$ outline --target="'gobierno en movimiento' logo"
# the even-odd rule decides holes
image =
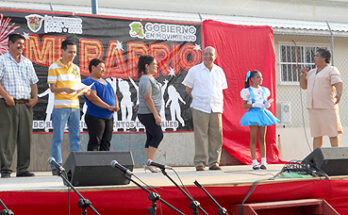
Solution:
[[[142,39],[144,38],[144,30],[143,25],[139,22],[133,22],[129,24],[130,29],[129,33],[131,37],[135,38],[136,37]]]

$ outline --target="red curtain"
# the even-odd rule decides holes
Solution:
[[[224,149],[237,159],[246,164],[251,164],[251,158],[249,148],[249,128],[240,126],[240,119],[247,110],[242,108],[242,100],[240,96],[240,92],[244,87],[246,73],[251,70],[259,70],[263,76],[263,86],[268,88],[271,92],[271,96],[275,101],[276,95],[275,55],[273,45],[273,30],[268,26],[245,26],[229,24],[210,20],[203,21],[204,40],[205,46],[212,46],[216,48],[217,52],[217,58],[215,63],[224,69],[229,88],[223,92],[225,97],[223,120],[223,145]],[[276,129],[274,125],[267,128],[266,142],[267,148],[267,159],[268,163],[277,163],[281,162],[276,144]],[[275,114],[276,106],[274,101],[270,109],[271,112]],[[257,145],[257,157],[260,161],[259,147]]]

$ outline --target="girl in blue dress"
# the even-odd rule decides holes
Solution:
[[[242,126],[249,126],[250,130],[250,149],[252,161],[252,168],[255,170],[260,169],[266,169],[267,162],[266,159],[266,149],[265,138],[266,134],[267,126],[275,124],[280,121],[267,109],[271,106],[273,99],[267,100],[270,95],[270,91],[266,88],[261,86],[263,80],[262,75],[259,71],[255,70],[253,71],[248,71],[245,82],[245,88],[241,92],[241,96],[243,100],[243,108],[249,109],[242,118],[240,122]],[[261,164],[260,166],[256,158],[256,144],[257,138],[259,141],[261,157]],[[252,83],[250,87],[250,82]]]

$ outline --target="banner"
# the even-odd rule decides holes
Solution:
[[[203,22],[204,40],[205,46],[212,46],[216,48],[217,52],[217,58],[215,63],[224,69],[228,85],[228,89],[224,90],[223,138],[223,145],[224,149],[237,159],[246,164],[251,164],[251,159],[249,146],[250,144],[250,137],[249,127],[241,127],[240,120],[247,109],[243,109],[242,104],[243,100],[239,94],[243,88],[247,71],[258,70],[263,74],[263,86],[268,88],[271,93],[270,98],[276,99],[276,94],[275,56],[273,45],[273,30],[268,26],[245,26],[235,25],[209,20]],[[270,163],[279,163],[278,150],[276,146],[276,133],[275,126],[268,126],[266,138],[267,160]],[[276,107],[275,100],[270,108],[271,113],[275,113]],[[259,147],[257,143],[257,152],[258,160],[260,160]]]
[[[7,35],[13,32],[22,34],[26,38],[24,56],[32,61],[39,79],[38,87],[39,91],[39,102],[34,108],[34,118],[33,127],[34,131],[52,131],[51,115],[54,101],[54,94],[50,91],[47,81],[48,67],[61,57],[61,42],[68,37],[73,37],[77,41],[78,54],[74,61],[80,67],[82,80],[89,76],[88,65],[91,59],[96,58],[105,60],[106,70],[104,76],[111,84],[117,94],[121,110],[114,114],[114,131],[137,131],[144,128],[138,120],[134,108],[138,100],[137,96],[138,86],[137,62],[140,55],[148,54],[154,56],[158,63],[158,74],[156,78],[162,85],[162,93],[163,103],[161,115],[163,131],[184,131],[193,129],[189,105],[190,100],[185,91],[185,87],[181,84],[189,69],[201,61],[201,27],[199,23],[188,23],[138,19],[129,19],[91,15],[79,15],[68,13],[62,13],[35,11],[11,10],[1,10],[0,15],[0,55],[7,52]],[[81,108],[81,131],[86,128],[84,121],[84,114],[86,107],[82,96],[80,100]]]

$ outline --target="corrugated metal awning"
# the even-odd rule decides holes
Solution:
[[[282,19],[267,18],[243,16],[232,16],[210,14],[188,13],[176,12],[158,11],[121,9],[113,8],[98,8],[98,15],[102,15],[124,17],[132,18],[149,19],[173,20],[177,21],[198,22],[209,19],[233,24],[244,25],[267,25],[273,28],[275,34],[294,35],[328,36],[331,35],[327,23],[324,21],[310,21],[304,20]],[[50,5],[44,4],[30,3],[26,4],[26,8],[22,8],[24,4],[6,1],[4,2],[0,2],[0,7],[10,8],[25,9],[30,8],[34,10],[51,10]],[[83,6],[80,7],[64,5],[54,5],[53,7],[54,11],[91,14],[91,8]],[[348,23],[338,23],[330,22],[329,24],[334,36],[339,37],[348,37]]]
[[[328,23],[334,36],[344,37],[348,37],[348,23],[340,23],[324,22],[308,21],[300,20],[278,19],[265,18],[253,17],[229,16],[221,16],[205,15],[201,17],[225,22],[230,23],[242,25],[267,25],[273,28],[275,34],[282,34],[301,35],[324,36],[329,36],[330,34]]]

